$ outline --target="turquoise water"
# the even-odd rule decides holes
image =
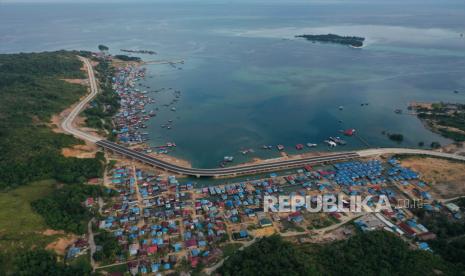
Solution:
[[[387,138],[382,132],[403,133],[405,138],[401,146],[414,147],[422,140],[426,145],[434,141],[449,142],[424,128],[419,120],[408,114],[406,108],[411,101],[442,101],[465,102],[465,39],[459,35],[464,32],[465,4],[455,1],[419,5],[413,1],[409,5],[377,1],[376,4],[195,4],[122,4],[12,5],[0,4],[0,52],[38,51],[62,49],[95,49],[98,44],[108,45],[116,54],[120,48],[156,50],[157,56],[140,55],[147,60],[167,60],[184,59],[183,65],[152,64],[147,66],[150,77],[145,82],[152,90],[171,87],[182,92],[175,112],[162,105],[174,99],[171,92],[152,93],[160,112],[149,126],[153,146],[175,141],[178,146],[173,155],[190,160],[194,166],[203,167],[217,166],[224,155],[234,155],[239,162],[255,157],[276,157],[278,152],[260,150],[263,144],[284,144],[291,154],[296,143],[320,143],[316,150],[329,150],[321,142],[329,136],[338,136],[341,129],[354,128],[370,146],[399,146]],[[293,37],[303,33],[330,33],[367,36],[367,46],[362,49],[354,49],[343,46],[307,42]],[[352,136],[344,149],[356,149],[367,146]],[[173,128],[169,131],[159,126],[173,119]],[[256,152],[244,156],[238,151],[252,147]],[[396,108],[404,109],[403,115],[393,113]],[[454,89],[462,92],[454,95]]]

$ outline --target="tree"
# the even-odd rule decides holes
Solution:
[[[438,142],[432,142],[430,146],[431,146],[432,149],[437,149],[441,147],[441,144]]]
[[[98,44],[98,49],[101,51],[108,51],[109,49],[110,48],[104,45],[100,44],[99,46]]]
[[[57,256],[52,252],[41,249],[37,249],[35,250],[27,251],[20,254],[15,258],[14,265],[14,275],[29,276],[41,275],[54,276],[62,276],[86,275],[90,275],[92,270],[89,265],[69,266],[57,261]]]
[[[403,141],[404,138],[402,134],[389,134],[388,136],[390,140],[391,140],[395,141],[399,143]]]
[[[223,275],[307,275],[316,273],[315,267],[311,265],[302,253],[292,244],[283,240],[280,236],[276,235],[263,238],[251,246],[242,251],[239,251],[226,260],[218,272]]]

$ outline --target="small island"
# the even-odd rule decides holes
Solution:
[[[298,35],[294,37],[300,38],[304,38],[307,40],[315,42],[317,41],[322,42],[335,43],[344,45],[348,45],[354,47],[358,47],[356,48],[362,47],[365,40],[366,39],[362,37],[350,36],[340,36],[335,34],[317,35],[312,35],[305,34],[301,35]]]

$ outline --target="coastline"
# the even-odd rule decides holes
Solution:
[[[134,144],[133,145],[129,144],[128,147],[137,151],[142,151],[146,154],[166,162],[176,165],[191,168],[192,164],[188,161],[184,159],[166,154],[160,153],[156,153],[152,151],[152,147],[148,141],[146,142],[142,142]],[[126,61],[120,60],[114,57],[111,62],[111,66],[115,69],[121,67],[133,67],[139,70],[143,66],[149,63],[143,60],[137,61]],[[121,106],[118,112],[120,112],[124,109]],[[113,93],[118,93],[115,89]],[[112,119],[115,120],[115,118]],[[150,152],[147,151],[150,150]]]

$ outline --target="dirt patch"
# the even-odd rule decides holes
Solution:
[[[86,85],[87,83],[87,79],[61,79],[64,81],[69,83],[74,84]]]
[[[276,229],[273,227],[268,227],[264,228],[256,229],[253,233],[254,236],[258,238],[259,237],[271,236],[272,235],[276,233]]]
[[[63,235],[64,233],[64,231],[60,230],[47,229],[41,233],[46,236],[60,235]]]
[[[410,107],[414,108],[412,109],[421,108],[428,109],[432,109],[432,103],[413,102],[411,104],[410,102]]]
[[[140,61],[123,61],[119,59],[115,58],[113,58],[111,64],[112,62],[112,66],[117,67],[135,66],[141,66],[145,64],[144,62]]]
[[[402,165],[420,173],[423,180],[430,184],[433,197],[440,199],[445,199],[463,195],[465,195],[465,163],[461,163],[437,158],[424,158],[412,157],[402,161]]]
[[[77,236],[75,235],[68,235],[68,236],[60,238],[57,240],[47,245],[46,248],[48,250],[52,250],[56,252],[57,254],[61,255],[65,255],[66,251],[66,247],[67,248],[75,242],[76,242],[77,238]]]
[[[89,158],[91,158],[95,157],[95,153],[97,152],[97,148],[95,145],[87,144],[85,145],[76,145],[70,148],[63,148],[62,150],[62,154],[66,157]]]

